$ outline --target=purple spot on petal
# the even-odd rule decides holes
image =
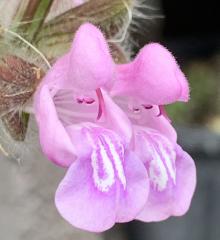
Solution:
[[[84,99],[80,98],[75,99],[77,100],[77,103],[82,104],[84,101]]]
[[[137,113],[140,112],[140,108],[138,108],[134,107],[133,110],[133,112]]]
[[[152,105],[142,104],[143,107],[148,110],[153,108],[153,106]]]
[[[95,100],[93,98],[85,97],[84,100],[86,104],[91,104],[95,102]]]

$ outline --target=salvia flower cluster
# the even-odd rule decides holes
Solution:
[[[65,167],[67,171],[55,194],[55,204],[60,214],[72,225],[85,230],[97,232],[105,231],[118,222],[127,222],[135,219],[147,222],[164,220],[171,216],[181,216],[188,210],[195,187],[196,181],[196,172],[193,160],[177,143],[176,133],[165,113],[163,106],[178,101],[189,101],[189,89],[187,81],[171,53],[160,44],[152,43],[145,46],[131,63],[116,65],[112,58],[106,41],[100,30],[91,24],[87,23],[82,25],[76,33],[71,48],[67,54],[57,60],[40,84],[35,94],[34,103],[35,114],[39,129],[40,142],[44,153],[47,158],[59,166]]]

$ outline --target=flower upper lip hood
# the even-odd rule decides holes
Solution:
[[[114,76],[115,66],[112,58],[107,44],[102,33],[94,26],[88,23],[83,25],[76,33],[74,39],[71,49],[69,53],[70,56],[68,64],[72,66],[68,68],[68,76],[71,77],[72,83],[74,87],[88,91],[89,90],[95,90],[99,88],[110,84]]]
[[[136,57],[131,63],[120,65],[117,68],[117,80],[112,90],[112,94],[115,96],[119,95],[134,96],[138,96],[139,100],[146,104],[155,105],[164,105],[172,103],[176,101],[182,101],[186,102],[189,98],[189,90],[188,83],[184,75],[180,69],[175,59],[169,51],[161,45],[157,43],[150,43],[141,49],[139,53]]]

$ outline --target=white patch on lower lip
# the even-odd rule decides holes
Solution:
[[[153,186],[157,191],[161,191],[165,190],[170,180],[174,185],[176,182],[176,174],[175,163],[176,155],[172,145],[169,141],[169,140],[164,137],[154,133],[149,132],[149,133],[144,132],[141,134],[141,138],[144,145],[142,147],[141,145],[142,153],[143,155],[145,150],[146,152],[147,150],[146,156],[148,156],[146,161],[148,173],[150,178],[150,180]]]
[[[165,163],[167,167],[167,169],[171,178],[172,178],[173,182],[176,183],[176,170],[173,166],[172,162],[173,158],[175,161],[176,156],[175,152],[174,152],[171,147],[170,150],[170,154],[168,154],[166,150],[162,144],[160,142],[159,145],[158,143],[159,149],[165,161]]]
[[[126,179],[123,166],[124,156],[124,149],[122,143],[112,134],[105,133],[101,132],[96,140],[92,138],[92,134],[86,134],[89,140],[92,145],[91,163],[93,171],[93,180],[97,188],[102,192],[108,192],[111,187],[115,184],[116,180],[116,174],[124,189],[126,188]],[[102,140],[99,138],[101,136]]]
[[[153,183],[155,188],[157,188],[158,191],[162,191],[166,188],[168,180],[168,175],[165,167],[162,160],[159,155],[155,149],[153,149],[152,154],[152,160],[150,161],[149,170],[149,174],[150,178]]]
[[[115,145],[114,145],[109,137],[105,137],[106,142],[109,147],[109,150],[112,156],[114,162],[115,168],[117,171],[118,177],[122,184],[125,190],[126,186],[126,179],[122,162],[124,160],[120,158],[120,154],[116,151],[116,149]],[[121,147],[123,151],[123,147],[119,145],[121,144],[119,142],[118,144],[120,148]],[[124,158],[124,151],[122,153]]]
[[[99,190],[103,192],[107,192],[112,186],[115,182],[115,178],[114,169],[111,161],[105,149],[101,143],[100,141],[98,144],[100,152],[100,160],[102,160],[103,169],[104,173],[104,177],[102,179],[99,175],[99,171],[100,167],[98,158],[97,149],[93,150],[91,157],[91,162],[93,170],[93,179],[96,186]]]

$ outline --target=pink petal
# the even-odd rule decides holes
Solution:
[[[162,115],[159,116],[160,110],[158,106],[151,106],[148,108],[142,104],[137,104],[135,107],[130,106],[129,101],[129,100],[124,99],[124,100],[116,98],[115,97],[115,101],[129,118],[129,119],[133,125],[150,128],[150,129],[154,129],[161,133],[163,135],[167,137],[171,142],[176,143],[177,139],[177,135],[175,130],[168,119]],[[133,111],[134,108],[138,108],[138,111]],[[113,113],[112,116],[116,116]],[[118,121],[119,123],[122,121]]]
[[[55,89],[60,89],[73,88],[72,83],[71,84],[67,76],[68,64],[67,64],[69,61],[69,55],[67,54],[60,58],[53,64],[52,68],[48,71],[46,75],[42,81],[42,84],[46,84],[51,87]]]
[[[158,117],[159,109],[157,106],[152,107],[154,108],[144,110],[140,119],[138,122],[138,125],[146,126],[147,128],[151,128],[156,130],[159,132],[171,141],[171,142],[176,143],[177,139],[177,134],[174,128],[171,124],[167,118],[162,115]]]
[[[196,172],[194,163],[190,156],[179,147],[174,145],[161,135],[157,133],[149,132],[144,134],[139,134],[137,138],[137,150],[145,163],[146,168],[148,172],[151,184],[148,201],[143,210],[138,216],[137,219],[148,222],[155,221],[161,221],[166,219],[171,216],[179,216],[185,214],[189,208],[195,188],[196,180]]]
[[[152,43],[145,46],[139,53],[133,62],[128,64],[118,66],[117,80],[112,90],[112,94],[117,95],[123,95],[132,96],[140,100],[144,103],[152,105],[162,105],[169,104],[176,101],[188,101],[189,97],[189,89],[187,80],[182,72],[179,67],[176,61],[170,52],[165,48],[161,45],[156,43]]]
[[[74,152],[74,148],[68,135],[57,115],[53,100],[49,89],[47,85],[41,85],[38,89],[35,95],[35,114],[37,122],[39,129],[40,142],[44,153],[50,160],[57,164],[61,166],[67,167],[71,165],[75,158]]]
[[[113,132],[93,125],[82,128],[82,135],[88,140],[82,143],[89,151],[84,152],[79,148],[84,157],[76,160],[69,169],[65,177],[59,186],[56,195],[55,201],[59,212],[66,220],[76,227],[95,232],[105,231],[113,226],[115,222],[131,221],[142,209],[146,202],[148,194],[148,180],[144,165],[134,154],[124,152],[123,144],[118,136]],[[88,146],[85,145],[90,145],[90,152]]]
[[[56,83],[56,86],[63,88],[74,89],[78,90],[80,92],[85,93],[92,90],[95,90],[101,87],[110,87],[113,83],[115,75],[115,65],[110,54],[107,43],[101,31],[92,24],[86,23],[81,26],[76,33],[70,51],[65,55],[58,59],[51,69],[48,73],[46,78],[45,83]]]
[[[104,37],[100,30],[93,25],[88,23],[81,26],[75,35],[70,54],[68,74],[69,81],[72,81],[72,84],[77,88],[81,90],[94,90],[109,84],[112,82],[114,75],[114,70],[115,66],[109,51],[108,46]]]
[[[116,104],[114,102],[110,96],[105,92],[107,91],[102,90],[105,106],[105,114],[102,119],[101,118],[100,124],[113,130],[119,134],[124,141],[128,144],[131,140],[132,134],[132,126],[130,121],[126,115],[126,113]],[[103,123],[101,122],[104,121]]]
[[[177,146],[177,159],[176,168],[180,170],[178,171],[177,172],[177,182],[179,179],[179,187],[175,189],[176,203],[175,209],[173,213],[174,216],[180,216],[186,213],[188,210],[190,206],[192,198],[192,196],[195,190],[196,184],[196,167],[194,162],[190,155],[186,152],[182,150],[181,146]]]
[[[140,160],[134,153],[131,152],[126,154],[125,161],[125,171],[127,182],[127,184],[126,191],[121,190],[121,194],[119,199],[117,215],[117,222],[127,222],[133,220],[141,210],[142,210],[146,203],[148,197],[149,189],[149,183],[147,173],[145,168],[143,164]]]
[[[106,230],[110,228],[114,225],[116,217],[117,192],[117,186],[119,185],[125,186],[126,182],[122,163],[123,159],[123,146],[116,134],[108,130],[92,125],[93,126],[87,125],[81,129],[81,134],[77,148],[78,154],[83,155],[71,166],[62,182],[59,186],[55,197],[56,205],[61,215],[74,226],[90,231],[98,232]],[[69,129],[69,133],[74,144],[75,144],[77,140],[74,129]],[[115,159],[117,160],[119,165],[117,173],[115,170]],[[89,151],[84,151],[79,145],[81,143]],[[121,178],[118,177],[120,173]],[[83,142],[80,141],[84,138]]]
[[[114,225],[116,216],[116,188],[114,187],[109,191],[104,193],[95,188],[92,179],[92,169],[87,159],[77,159],[77,161],[69,168],[65,177],[60,184],[58,188],[56,193],[55,200],[56,205],[59,212],[68,222],[76,227],[86,230],[94,232],[99,232],[104,231],[110,228]]]

